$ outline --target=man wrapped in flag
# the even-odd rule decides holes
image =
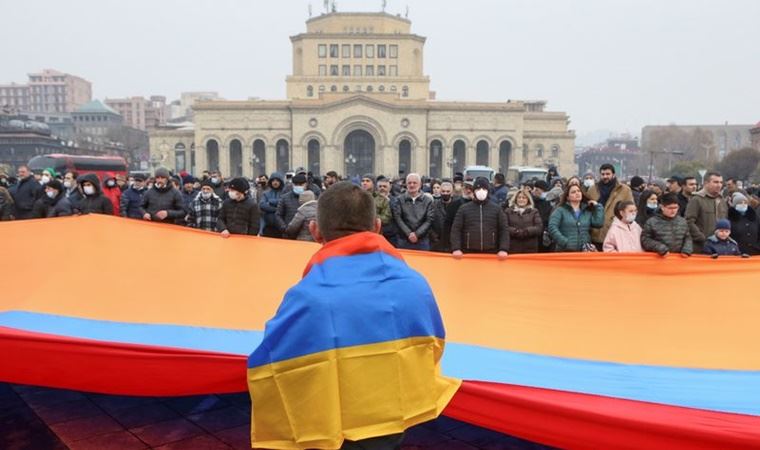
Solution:
[[[317,241],[324,244],[307,265],[302,280],[288,291],[275,316],[267,323],[263,342],[248,358],[248,383],[253,405],[251,436],[253,447],[280,449],[317,449],[362,448],[368,443],[374,448],[396,448],[406,428],[438,417],[461,383],[440,375],[440,362],[444,347],[445,331],[435,299],[426,280],[406,264],[400,254],[379,234],[381,223],[375,216],[374,198],[357,186],[345,182],[334,185],[320,197],[316,222],[310,223],[310,230]]]

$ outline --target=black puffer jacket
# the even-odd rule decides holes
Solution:
[[[51,199],[46,195],[39,199],[35,203],[32,213],[32,218],[45,218],[70,216],[73,214],[71,204],[66,197],[64,192],[59,192],[57,196]]]
[[[495,253],[499,251],[509,251],[510,239],[507,218],[501,207],[486,198],[483,202],[474,200],[461,206],[457,212],[451,228],[450,242],[452,251],[460,250],[466,253]]]
[[[178,219],[183,218],[186,214],[184,207],[184,201],[181,193],[169,183],[166,186],[160,189],[155,185],[144,194],[140,212],[142,216],[146,213],[151,214],[151,220],[166,223],[174,223]],[[166,211],[168,215],[165,219],[161,220],[155,216],[160,211]]]
[[[91,182],[95,188],[95,193],[91,195],[84,194],[84,197],[78,202],[78,209],[81,214],[95,213],[100,214],[113,215],[113,206],[111,201],[103,195],[98,177],[94,174],[86,174],[79,178],[80,187],[85,182]]]
[[[16,185],[12,186],[9,190],[13,198],[15,206],[15,215],[17,219],[25,219],[31,217],[33,207],[35,202],[44,194],[42,186],[35,180],[34,176],[29,176],[19,181]]]
[[[760,244],[758,240],[759,223],[757,213],[753,208],[749,207],[743,215],[731,207],[728,213],[728,218],[731,223],[731,232],[730,237],[737,242],[742,253],[753,255],[760,255]]]
[[[230,199],[224,200],[217,219],[217,229],[219,232],[226,230],[233,234],[257,235],[259,230],[260,210],[258,204],[247,194],[245,199],[241,201],[237,201]]]
[[[539,248],[538,241],[538,237],[542,235],[543,229],[543,225],[539,210],[528,206],[523,212],[519,212],[514,208],[508,208],[504,211],[507,217],[508,227],[510,234],[510,245],[509,252],[514,254],[525,253],[537,253]]]
[[[392,209],[393,215],[393,219],[401,235],[405,238],[411,233],[414,232],[418,239],[425,238],[433,226],[434,218],[433,199],[428,196],[421,193],[415,200],[407,193],[399,196]]]
[[[654,252],[663,255],[668,252],[689,254],[693,254],[693,245],[688,223],[684,218],[678,215],[671,219],[659,213],[648,220],[645,224],[641,238],[642,247],[645,251]]]
[[[300,206],[299,199],[299,195],[294,193],[293,191],[281,194],[278,202],[276,216],[277,225],[282,232],[284,232],[287,226],[292,220]]]

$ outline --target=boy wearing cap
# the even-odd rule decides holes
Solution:
[[[702,252],[715,258],[719,256],[736,256],[749,257],[749,254],[742,254],[736,241],[730,238],[731,225],[728,219],[721,219],[717,221],[715,231],[706,241]]]
[[[258,235],[259,229],[260,210],[258,204],[252,199],[248,193],[250,188],[248,181],[244,178],[234,178],[229,184],[229,189],[227,193],[228,198],[223,203],[216,224],[217,230],[221,233],[222,237],[226,238],[233,234]]]

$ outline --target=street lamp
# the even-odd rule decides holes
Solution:
[[[672,155],[684,155],[684,151],[669,151],[665,149],[660,151],[649,150],[650,157],[649,170],[649,182],[651,182],[653,177],[654,161],[654,154],[665,154],[669,155],[668,164],[668,169],[670,172],[672,163]]]
[[[346,167],[346,171],[349,177],[353,175],[353,165],[357,164],[357,159],[351,154],[349,154],[345,159]]]
[[[454,176],[454,168],[457,163],[457,161],[455,158],[451,157],[446,160],[446,166],[450,168],[452,177]]]
[[[259,165],[261,161],[259,157],[255,155],[250,159],[250,163],[252,167],[252,177],[256,179],[256,166],[258,166]]]

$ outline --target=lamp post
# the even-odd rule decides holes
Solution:
[[[357,163],[357,159],[351,154],[349,154],[345,159],[346,166],[346,170],[347,174],[349,177],[354,175],[353,172],[353,166]]]
[[[454,168],[457,163],[457,161],[455,158],[451,157],[447,159],[446,162],[447,168],[448,166],[451,171],[451,175],[453,179],[454,173]]]
[[[250,159],[250,163],[252,168],[252,178],[254,179],[257,177],[256,170],[257,165],[261,162],[260,158],[255,155]]]
[[[665,154],[669,155],[668,164],[668,170],[670,171],[672,167],[672,155],[684,155],[684,151],[670,151],[666,149],[659,151],[649,150],[650,157],[649,170],[649,182],[651,182],[653,177],[654,161],[654,154]]]

